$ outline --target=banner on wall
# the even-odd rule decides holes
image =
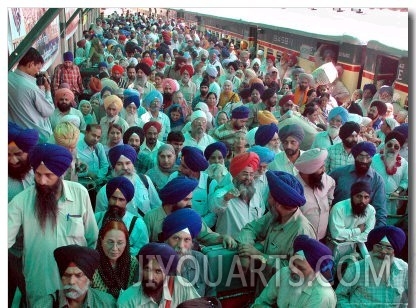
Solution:
[[[8,43],[9,53],[10,55],[33,28],[39,20],[46,12],[49,8],[8,8],[8,20],[9,18],[8,27]],[[59,16],[57,16],[45,29],[36,40],[32,46],[40,52],[45,62],[43,69],[46,70],[54,61],[58,53],[60,39],[59,34]]]
[[[71,22],[66,29],[65,38],[67,40],[73,35],[77,28],[80,19],[78,13],[77,15]],[[66,21],[68,21],[73,14],[74,14],[77,9],[78,8],[65,8],[65,13]]]

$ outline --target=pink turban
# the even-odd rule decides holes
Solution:
[[[231,161],[229,169],[232,176],[235,177],[245,168],[248,167],[252,167],[254,172],[255,171],[257,170],[260,162],[260,158],[259,157],[256,153],[252,152],[248,152],[237,155]]]
[[[74,95],[72,91],[70,89],[66,88],[59,88],[55,93],[55,105],[60,99],[65,98],[67,98],[69,102],[73,102],[74,100]]]
[[[296,161],[294,165],[301,173],[308,174],[312,174],[319,170],[324,164],[326,159],[328,155],[328,151],[326,149],[314,148],[313,148],[302,153],[298,159]]]
[[[165,78],[162,83],[162,88],[164,89],[167,84],[169,84],[173,92],[175,92],[179,90],[177,86],[177,84],[174,79],[170,78]]]

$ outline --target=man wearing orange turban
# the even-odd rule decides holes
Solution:
[[[123,103],[121,99],[116,95],[113,94],[106,97],[103,102],[106,115],[100,121],[100,125],[102,129],[102,133],[100,141],[103,145],[106,145],[108,140],[108,135],[110,124],[119,124],[122,128],[122,133],[124,133],[129,127],[128,123],[121,117],[120,118],[119,113],[123,107]]]
[[[230,172],[233,177],[233,183],[217,190],[214,195],[214,202],[211,203],[211,211],[217,214],[216,230],[221,234],[226,234],[235,237],[246,224],[261,217],[265,211],[265,201],[259,191],[255,186],[254,181],[254,176],[260,163],[260,158],[255,152],[247,152],[236,156],[231,160],[230,167]]]

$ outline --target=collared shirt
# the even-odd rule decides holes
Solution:
[[[291,174],[294,175],[298,174],[298,170],[297,169],[294,165],[288,158],[285,152],[283,151],[281,152],[276,154],[274,160],[268,165],[268,169],[274,171],[283,171]],[[301,156],[304,151],[300,150],[299,158]]]
[[[195,83],[193,81],[189,80],[188,83],[184,83],[181,78],[181,80],[179,80],[180,92],[183,94],[184,98],[185,99],[188,106],[191,106],[192,101],[194,98],[197,92],[197,87]]]
[[[8,205],[8,249],[15,243],[17,233],[22,225],[24,238],[23,247],[23,271],[26,281],[26,285],[29,302],[33,304],[33,299],[52,293],[61,286],[60,275],[53,254],[54,249],[65,245],[76,244],[89,247],[95,249],[98,236],[98,229],[87,190],[81,184],[63,180],[63,186],[62,195],[57,204],[58,210],[57,214],[56,227],[53,227],[50,221],[46,222],[45,230],[42,230],[38,220],[34,214],[35,203],[37,194],[35,186],[31,186],[17,195]]]
[[[334,193],[334,204],[338,202],[349,198],[351,194],[351,186],[359,180],[370,183],[372,190],[370,195],[371,199],[370,202],[376,210],[376,227],[382,226],[386,225],[387,215],[385,186],[383,178],[372,168],[370,167],[366,174],[359,177],[355,171],[355,165],[345,165],[347,166],[340,167],[330,172],[329,175],[336,181],[336,187]]]
[[[132,308],[136,307],[149,308],[157,307],[161,308],[165,307],[167,301],[170,300],[171,302],[171,307],[177,307],[181,303],[185,301],[190,299],[199,298],[200,296],[191,284],[185,278],[178,276],[174,276],[174,281],[173,294],[170,294],[168,286],[169,276],[167,276],[164,282],[162,296],[161,300],[159,304],[156,303],[153,298],[148,297],[144,292],[141,282],[138,282],[130,287],[124,292],[120,295],[117,301],[117,307],[122,308]]]
[[[135,215],[139,214],[138,209],[143,213],[147,213],[151,209],[155,208],[161,205],[161,201],[157,192],[150,178],[147,177],[149,188],[147,189],[137,174],[133,174],[132,179],[129,178],[132,183],[133,183],[135,191],[133,199],[127,203],[126,210]],[[95,212],[103,211],[107,211],[108,207],[108,199],[106,193],[106,185],[104,185],[97,194],[96,199],[96,203]]]
[[[367,205],[364,216],[360,217],[355,216],[352,211],[351,199],[346,199],[335,204],[331,210],[329,221],[329,228],[331,237],[336,240],[347,241],[366,242],[368,234],[374,228],[375,222],[375,208],[370,204]],[[365,229],[362,233],[359,227],[360,224],[365,224]]]
[[[145,82],[144,86],[140,86],[137,83],[137,81],[135,81],[133,87],[135,89],[139,91],[141,96],[141,101],[143,102],[147,94],[156,89],[154,85],[148,81]],[[139,86],[140,88],[143,90],[139,90]]]
[[[134,215],[127,211],[126,212],[122,219],[122,220],[130,232],[131,225],[134,217],[136,216],[137,218],[134,225],[133,230],[129,233],[130,253],[132,256],[136,256],[142,247],[149,242],[149,238],[147,228],[142,217],[138,215]],[[101,229],[103,220],[106,213],[105,211],[95,213],[95,220],[96,218],[98,228]]]
[[[224,196],[227,192],[236,187],[232,184],[228,186],[217,190],[214,195],[214,202],[211,203],[211,211],[217,215],[216,231],[221,234],[226,234],[233,237],[237,236],[241,229],[248,223],[263,216],[265,211],[264,202],[260,193],[256,190],[252,198],[250,199],[248,205],[245,201],[238,197],[233,198],[227,201],[224,200]]]
[[[342,142],[333,145],[328,148],[328,155],[326,160],[325,161],[325,169],[327,173],[339,167],[347,165],[354,164],[355,159],[354,158],[352,154],[347,152],[344,147],[343,143]]]
[[[86,297],[82,305],[82,308],[86,308],[105,307],[107,308],[116,307],[116,301],[113,296],[107,293],[90,287],[87,292]],[[55,297],[55,293],[53,293],[54,298],[50,295],[45,296],[36,301],[32,308],[38,308],[53,307],[53,300]],[[58,304],[58,308],[66,308],[70,307],[67,299],[63,291],[64,290],[60,290],[58,296],[59,299]]]
[[[297,294],[296,288],[291,281],[290,277],[291,273],[289,267],[283,267],[277,272],[272,277],[265,288],[251,307],[253,308],[270,307],[277,304],[277,307],[283,307],[296,308],[294,307],[313,308],[319,307],[322,308],[335,308],[337,300],[335,293],[332,287],[320,272],[314,280],[307,284],[306,288],[301,292],[299,296],[289,296],[292,294]]]
[[[382,278],[380,282],[375,276],[372,272],[371,262],[371,258],[367,258],[350,264],[343,276],[343,281],[341,281],[335,291],[338,299],[338,307],[401,307],[407,307],[407,296],[403,302],[403,297],[408,291],[408,264],[404,261],[398,258],[394,257],[393,262],[390,268],[390,277],[386,283]],[[398,305],[402,302],[402,306]]]
[[[86,127],[86,125],[83,114],[82,115],[81,111],[71,107],[68,113],[64,114],[57,108],[56,107],[53,113],[50,117],[50,120],[53,131],[60,122],[61,120],[65,115],[75,115],[79,117],[80,119],[80,124],[79,128],[81,131],[85,131]]]
[[[140,147],[140,153],[150,156],[155,165],[157,165],[157,159],[158,149],[165,143],[161,142],[163,141],[157,140],[155,145],[153,149],[150,149],[146,143],[146,139]],[[159,135],[160,137],[160,134]]]
[[[29,75],[18,69],[17,69],[8,73],[8,112],[9,120],[25,128],[36,129],[39,133],[39,139],[38,143],[43,143],[47,142],[52,133],[51,123],[49,118],[55,110],[55,108],[50,91],[45,92],[36,85],[36,78]]]
[[[325,237],[327,232],[328,222],[330,212],[330,208],[333,198],[335,187],[335,181],[331,177],[324,173],[321,181],[323,185],[322,189],[315,188],[313,189],[307,184],[305,182],[299,174],[295,176],[300,182],[304,189],[304,194],[306,202],[300,209],[305,216],[311,223],[315,229],[317,233],[319,240]]]
[[[86,144],[85,139],[80,139],[77,145],[77,150],[78,158],[84,163],[88,166],[87,172],[78,174],[79,178],[87,175],[87,173],[92,173],[96,175],[98,179],[102,179],[106,176],[108,172],[109,164],[105,151],[104,147],[101,143],[97,143],[94,148],[92,148]]]
[[[153,116],[149,111],[147,112],[141,116],[141,120],[145,123],[146,123],[150,121],[157,121],[161,123],[162,127],[158,137],[158,140],[165,142],[166,142],[167,138],[167,136],[171,130],[170,125],[170,120],[168,116],[164,113],[160,111],[158,113],[157,117],[153,117]]]
[[[331,138],[326,130],[321,132],[318,132],[315,136],[315,138],[311,146],[311,149],[314,148],[329,149],[330,146],[343,142],[339,136],[334,137],[336,138]]]
[[[9,176],[8,179],[8,202],[9,202],[19,193],[30,186],[34,185],[35,183],[34,178],[34,174],[33,169],[30,169],[23,179],[21,180],[14,179]]]
[[[191,133],[189,132],[185,132],[184,135],[185,140],[183,144],[183,146],[190,146],[199,148],[202,152],[204,152],[207,146],[213,143],[217,141],[211,136],[206,133],[204,133],[203,137],[198,141],[192,137]]]
[[[380,152],[373,157],[372,161],[371,166],[383,178],[385,185],[385,189],[386,195],[389,195],[396,190],[400,185],[405,191],[408,187],[408,164],[407,160],[402,157],[401,160],[401,165],[397,167],[396,173],[392,175],[387,174],[386,168],[384,163],[381,157]],[[397,214],[398,200],[393,200],[387,199],[386,203],[388,214]]]
[[[200,176],[198,180],[198,186],[194,189],[192,199],[192,208],[201,215],[201,217],[206,224],[211,228],[215,225],[216,221],[216,215],[209,210],[217,184],[215,179],[208,181],[208,174],[200,171]],[[179,176],[179,172],[177,171],[172,173],[168,181],[169,181]]]
[[[82,94],[84,89],[83,84],[82,77],[78,66],[74,64],[68,68],[61,64],[56,67],[54,71],[53,82],[52,86],[55,92],[59,89],[59,86],[63,83],[69,84],[70,89],[73,93],[77,95]]]
[[[158,191],[161,189],[168,183],[170,175],[178,169],[178,166],[174,165],[172,169],[167,173],[162,171],[159,167],[158,165],[157,165],[152,168],[146,172],[146,176],[147,175],[151,178],[156,189]]]

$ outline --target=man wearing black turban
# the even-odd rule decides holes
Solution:
[[[387,215],[386,202],[385,184],[383,179],[371,166],[373,156],[376,154],[376,148],[374,144],[370,142],[365,141],[359,143],[352,147],[351,152],[354,158],[354,163],[337,168],[331,171],[328,175],[334,179],[336,183],[333,204],[349,198],[350,196],[352,184],[358,181],[363,181],[369,183],[371,188],[370,203],[376,209],[376,227],[387,225],[386,224]]]
[[[54,256],[59,270],[59,276],[63,285],[63,289],[56,290],[55,293],[50,294],[38,299],[32,307],[40,308],[47,307],[68,307],[77,306],[100,307],[115,307],[116,301],[110,294],[90,287],[90,283],[92,279],[93,275],[99,264],[99,254],[95,249],[84,247],[77,245],[69,245],[57,248],[54,252]]]

